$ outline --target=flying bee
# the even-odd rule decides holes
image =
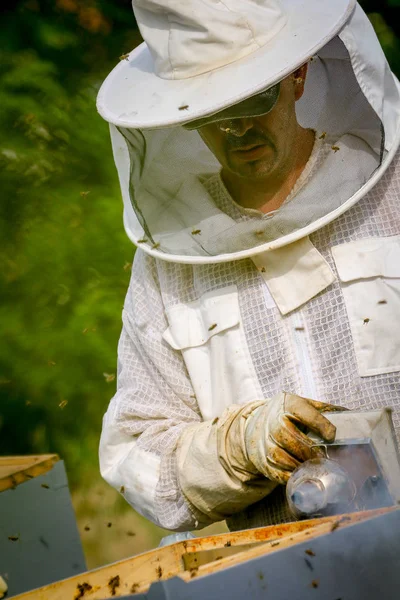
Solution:
[[[365,318],[363,322],[364,325],[369,323],[370,321],[370,319],[369,318]]]
[[[332,149],[335,153],[339,151],[340,149],[340,147],[334,145],[334,146],[331,147]]]
[[[152,245],[152,249],[158,249],[160,247],[160,243],[158,242],[157,242]]]
[[[119,58],[119,60],[129,60],[129,53],[124,53],[126,54],[122,54]]]
[[[199,229],[195,229],[197,230],[193,230],[192,233],[191,231],[192,235],[197,235],[201,233],[201,230]]]
[[[103,375],[105,379],[106,382],[109,383],[115,380],[115,374],[103,373]]]
[[[322,132],[322,133],[319,137],[319,139],[325,139],[327,134],[326,132]]]
[[[212,331],[213,330],[217,327],[217,323],[215,323],[211,325],[208,329],[208,331]]]
[[[178,106],[178,110],[182,111],[183,110],[188,110],[189,106],[190,105],[183,105],[179,107]]]
[[[84,198],[86,198],[90,193],[90,191],[82,191],[81,193],[80,191],[80,196]]]
[[[67,406],[68,402],[68,400],[63,400],[59,403],[59,407],[62,409],[63,409]]]

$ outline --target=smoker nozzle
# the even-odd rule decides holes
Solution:
[[[313,480],[304,480],[295,487],[295,491],[291,495],[291,501],[298,511],[304,514],[312,514],[320,511],[324,509],[326,502],[326,495],[324,489],[321,489],[321,482]]]
[[[356,490],[354,483],[346,471],[335,461],[319,458],[307,461],[301,465],[294,471],[287,484],[286,495],[290,510],[296,518],[308,518],[338,514],[344,511],[349,507],[355,496]]]

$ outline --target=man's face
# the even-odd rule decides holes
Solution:
[[[243,178],[261,179],[269,176],[278,171],[281,165],[285,164],[288,156],[294,151],[295,135],[297,124],[295,109],[295,101],[300,97],[298,87],[299,77],[297,73],[284,79],[281,83],[279,99],[272,110],[266,114],[256,117],[249,117],[215,122],[204,126],[198,129],[199,134],[225,170]]]

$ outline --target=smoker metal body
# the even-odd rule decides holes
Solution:
[[[358,412],[326,413],[327,418],[337,427],[336,440],[331,444],[327,444],[314,436],[316,446],[324,450],[326,458],[309,460],[302,464],[292,475],[287,486],[287,498],[291,511],[296,518],[307,518],[393,506],[400,502],[400,465],[399,454],[392,422],[390,409],[372,411]]]
[[[292,546],[198,579],[186,583],[177,577],[167,581],[154,583],[147,593],[124,596],[132,600],[223,600],[242,600],[246,598],[260,600],[270,597],[276,600],[287,600],[292,597],[298,600],[383,600],[398,600],[400,593],[400,511],[399,510],[331,532],[308,542]],[[313,556],[305,553],[312,548]]]

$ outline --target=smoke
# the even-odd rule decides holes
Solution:
[[[289,480],[286,491],[286,495],[291,513],[297,518],[311,518],[393,506],[395,502],[391,495],[383,472],[380,467],[376,453],[369,439],[363,442],[359,441],[355,443],[324,445],[327,455],[325,459],[312,459],[305,462],[296,469]]]

